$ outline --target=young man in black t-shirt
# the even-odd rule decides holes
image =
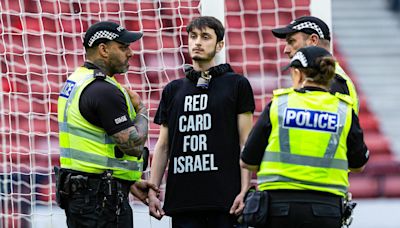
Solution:
[[[253,111],[255,107],[252,89],[246,78],[233,72],[229,64],[216,65],[215,54],[223,48],[224,27],[215,17],[200,17],[195,19],[188,25],[187,30],[189,37],[189,53],[193,61],[193,67],[185,70],[186,77],[170,82],[164,89],[154,122],[160,125],[160,134],[155,149],[151,169],[150,181],[159,187],[167,164],[169,164],[164,207],[162,208],[156,193],[149,191],[149,204],[150,214],[160,220],[164,214],[172,216],[172,227],[233,227],[236,223],[236,215],[240,214],[244,207],[243,198],[249,186],[251,177],[250,172],[239,168],[240,152],[252,126]]]

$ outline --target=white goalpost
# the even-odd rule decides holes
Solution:
[[[152,123],[164,86],[172,80],[183,77],[183,65],[191,62],[188,56],[186,26],[192,18],[202,15],[215,16],[226,25],[225,49],[218,57],[218,63],[229,62],[234,70],[248,78],[253,88],[256,102],[255,119],[272,97],[272,90],[289,85],[288,75],[282,75],[281,68],[289,62],[283,53],[284,41],[275,39],[270,32],[272,28],[285,25],[295,18],[305,15],[316,15],[326,21],[331,29],[331,0],[141,0],[135,1],[123,0],[2,0],[0,3],[0,227],[8,228],[43,227],[66,227],[64,212],[55,204],[55,180],[53,167],[59,164],[57,109],[57,100],[60,89],[67,76],[83,63],[85,58],[82,43],[85,30],[93,23],[103,20],[115,21],[130,30],[143,31],[144,37],[138,42],[133,43],[131,47],[135,54],[130,61],[130,69],[126,74],[116,76],[118,81],[138,91],[150,111],[149,137],[148,146],[152,152],[158,135],[158,126]],[[136,227],[168,227],[169,221],[159,222],[149,218],[146,208],[132,198],[132,203],[135,213],[134,218]]]

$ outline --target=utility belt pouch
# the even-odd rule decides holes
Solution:
[[[344,227],[348,227],[351,225],[353,218],[353,211],[357,204],[356,202],[352,201],[352,194],[349,192],[348,192],[343,202],[342,221],[343,228]]]
[[[64,169],[57,166],[54,167],[56,182],[56,201],[60,208],[65,209],[68,198],[70,194],[70,179],[71,173]]]
[[[268,213],[269,196],[267,191],[256,191],[254,186],[250,188],[246,195],[245,200],[245,206],[244,208],[242,218],[243,216],[243,223],[249,226],[256,227],[261,226],[265,226],[267,221]]]

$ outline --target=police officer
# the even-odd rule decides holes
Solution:
[[[69,76],[63,87],[58,100],[58,114],[61,169],[56,168],[57,184],[57,197],[61,207],[65,209],[68,227],[133,227],[132,211],[128,199],[129,191],[145,203],[149,187],[159,191],[155,186],[140,180],[142,172],[144,144],[147,138],[148,130],[148,113],[138,94],[122,87],[113,76],[127,71],[129,66],[128,61],[133,55],[129,45],[142,37],[142,33],[128,31],[118,24],[104,21],[94,24],[86,32],[83,43],[86,51],[86,62]]]
[[[291,60],[290,69],[294,88],[274,90],[273,99],[264,110],[251,132],[241,156],[241,166],[257,172],[259,190],[266,191],[269,196],[269,211],[267,221],[262,227],[272,228],[277,227],[337,228],[341,227],[342,202],[348,190],[348,170],[357,172],[362,170],[368,159],[368,150],[363,139],[363,134],[357,117],[352,108],[352,100],[349,96],[338,93],[334,95],[328,92],[329,84],[334,76],[335,68],[335,61],[327,50],[314,46],[310,46],[298,50]]]
[[[286,44],[283,52],[290,58],[292,58],[298,49],[307,46],[318,46],[330,51],[331,47],[330,41],[331,37],[329,28],[323,20],[312,16],[304,16],[294,20],[290,24],[285,27],[272,29],[272,32],[275,37],[282,39],[286,39]],[[353,82],[340,66],[338,62],[336,62],[336,68],[335,75],[330,86],[330,91],[333,95],[337,92],[348,95],[353,99],[353,109],[358,116],[359,104],[357,93]]]

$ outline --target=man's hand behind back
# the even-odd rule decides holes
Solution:
[[[148,205],[147,198],[148,200],[148,193],[150,189],[158,193],[160,192],[158,187],[156,185],[152,184],[147,181],[141,180],[142,181],[137,181],[133,184],[130,187],[130,191],[134,196],[140,200],[145,204]]]

